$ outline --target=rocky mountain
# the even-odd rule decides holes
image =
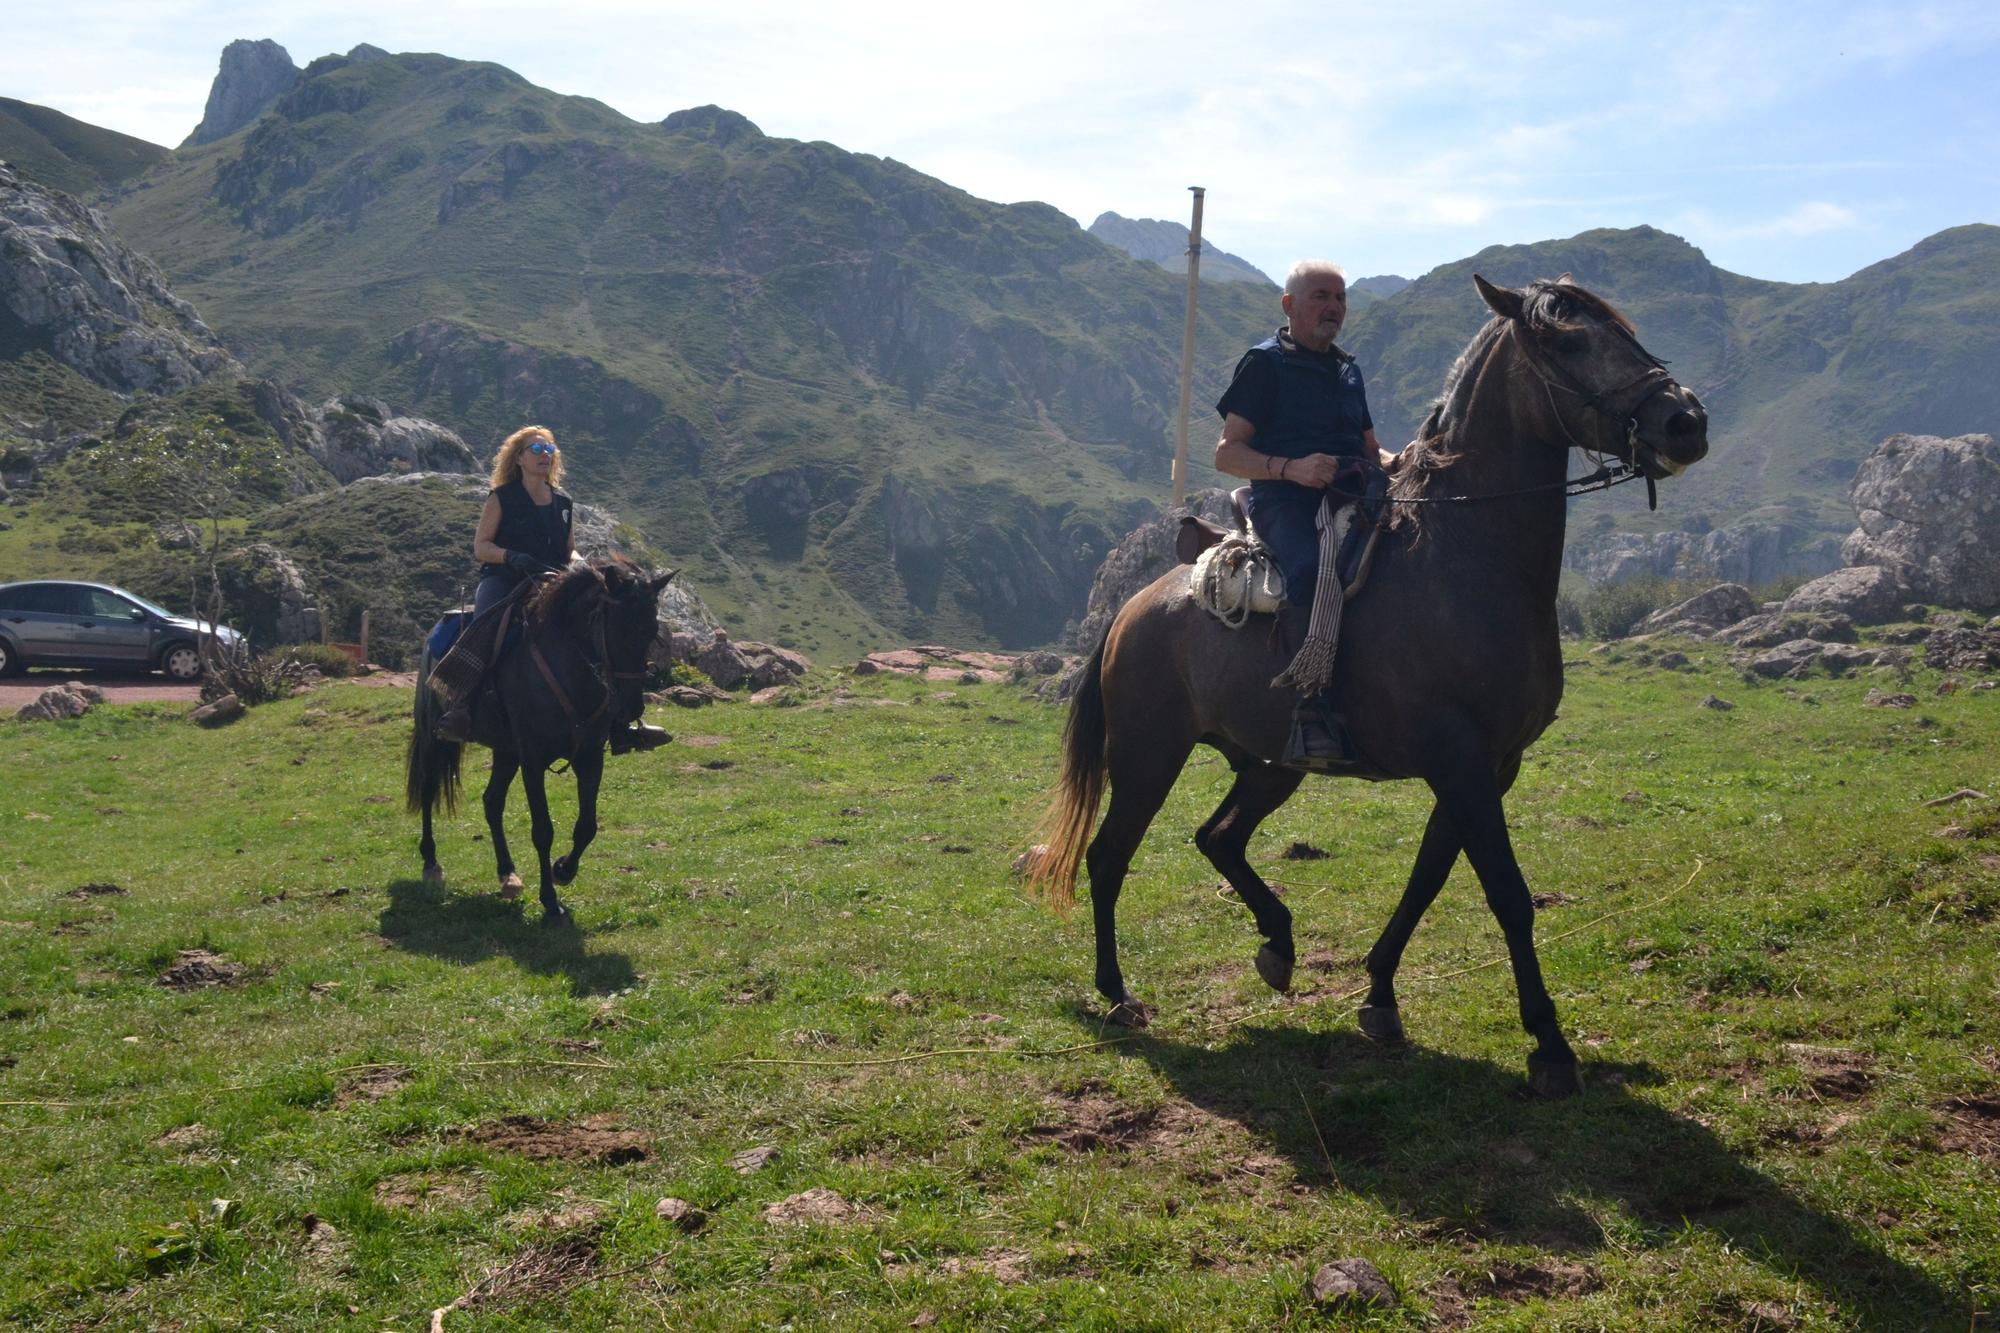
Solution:
[[[157,268],[114,236],[101,215],[65,193],[39,185],[8,166],[0,165],[0,359],[14,360],[33,352],[43,353],[68,372],[114,393],[179,391],[217,373],[236,369],[235,363],[189,304],[174,294]]]
[[[672,561],[692,567],[719,614],[755,636],[835,657],[910,639],[1029,645],[1051,641],[1078,609],[1101,554],[1165,494],[1180,337],[1182,280],[1100,244],[1052,207],[982,201],[893,161],[765,135],[744,116],[711,106],[640,124],[586,98],[556,96],[495,65],[410,54],[317,59],[250,127],[220,142],[186,147],[112,206],[120,229],[168,267],[257,372],[327,395],[339,389],[376,396],[452,425],[484,450],[525,420],[556,430],[579,490],[613,503]],[[1198,397],[1213,400],[1247,338],[1276,323],[1269,288],[1217,283],[1201,310]]]
[[[165,159],[169,150],[152,143],[79,121],[50,108],[0,97],[0,159],[33,181],[73,194],[84,194],[118,184]]]
[[[2000,227],[1973,225],[1944,232],[1835,284],[1785,284],[1745,278],[1717,268],[1685,240],[1648,227],[1596,231],[1534,245],[1494,247],[1427,273],[1394,298],[1356,313],[1342,339],[1368,374],[1372,412],[1386,444],[1411,439],[1453,359],[1489,314],[1470,285],[1474,271],[1507,286],[1567,272],[1632,315],[1643,339],[1709,407],[1712,449],[1708,459],[1662,489],[1662,511],[1649,516],[1637,487],[1585,499],[1571,524],[1570,562],[1583,572],[1708,573],[1752,582],[1834,568],[1838,540],[1852,524],[1846,486],[1877,441],[1896,431],[1954,435],[1987,429],[2000,418],[2000,379],[1986,370],[2000,358]]]
[[[252,41],[240,39],[226,45],[205,106],[203,118],[181,146],[206,144],[224,138],[251,123],[274,101],[295,86],[300,72],[283,46],[270,39]]]
[[[1350,286],[1350,300],[1356,295],[1364,294],[1373,299],[1384,299],[1395,295],[1410,285],[1411,280],[1394,274],[1373,276],[1356,279]]]
[[[1151,219],[1129,219],[1109,210],[1099,215],[1088,228],[1088,233],[1138,259],[1157,264],[1185,278],[1189,231],[1185,224]],[[1214,282],[1242,282],[1275,287],[1272,279],[1247,261],[1220,249],[1205,237],[1202,242],[1201,279]]]

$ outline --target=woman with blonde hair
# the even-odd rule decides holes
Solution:
[[[489,492],[474,536],[473,553],[482,566],[471,620],[454,654],[464,651],[478,675],[455,690],[451,708],[439,719],[437,733],[441,738],[462,743],[471,739],[472,713],[485,667],[492,662],[499,644],[491,643],[497,618],[486,613],[515,594],[520,585],[534,578],[561,573],[574,557],[574,502],[557,487],[563,472],[562,454],[548,428],[531,424],[513,432],[502,444],[493,462]],[[612,753],[652,748],[668,739],[664,732],[637,722],[611,734]]]

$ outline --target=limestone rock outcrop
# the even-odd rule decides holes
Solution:
[[[115,392],[178,392],[221,372],[240,373],[240,369],[190,304],[174,295],[158,268],[120,242],[101,215],[61,191],[49,190],[0,163],[0,328],[24,350],[40,349],[93,382]]]
[[[1699,534],[1679,531],[1650,534],[1613,533],[1602,535],[1574,534],[1565,550],[1564,564],[1594,583],[1621,583],[1638,577],[1671,578],[1705,577],[1754,587],[1784,578],[1825,574],[1841,566],[1839,541],[1830,534],[1808,532],[1789,524],[1757,521],[1734,524]]]
[[[1802,585],[1787,597],[1781,609],[1786,613],[1843,614],[1858,624],[1879,624],[1898,618],[1909,592],[1896,571],[1877,565],[1862,565],[1840,569]]]
[[[2000,608],[2000,452],[1992,435],[1965,435],[1952,438],[1898,434],[1884,440],[1857,471],[1849,490],[1860,525],[1843,543],[1843,556],[1850,566],[1878,566],[1893,572],[1913,596],[1939,604],[1990,611]]]
[[[1083,654],[1092,652],[1125,602],[1179,563],[1174,547],[1182,515],[1189,513],[1227,527],[1233,527],[1234,519],[1228,492],[1218,488],[1209,488],[1189,493],[1183,509],[1147,520],[1128,534],[1106,555],[1094,578],[1083,619],[1079,624],[1071,641]]]
[[[1758,606],[1745,586],[1735,583],[1721,583],[1679,603],[1652,613],[1639,623],[1634,632],[1648,634],[1673,634],[1697,637],[1707,637],[1757,612]]]
[[[272,39],[253,40],[239,39],[228,44],[221,53],[218,72],[210,90],[201,121],[182,146],[186,147],[214,142],[233,133],[254,121],[264,109],[298,83],[300,72],[284,47]]]
[[[427,419],[398,414],[383,400],[355,395],[339,395],[320,405],[313,414],[318,427],[317,438],[307,449],[343,485],[360,477],[409,472],[476,472],[480,462],[470,447],[454,431]]]

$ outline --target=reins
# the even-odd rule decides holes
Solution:
[[[528,644],[530,658],[561,709],[568,723],[572,740],[569,754],[556,761],[572,768],[588,731],[609,709],[615,681],[643,680],[647,674],[644,670],[620,671],[611,668],[606,621],[608,608],[601,603],[591,614],[597,658],[590,661],[593,677],[600,688],[600,699],[596,707],[588,716],[580,717],[577,709],[557,678],[535,639],[530,636]]]
[[[1547,364],[1516,335],[1524,358],[1545,391],[1552,415],[1569,442],[1565,448],[1575,448],[1599,463],[1594,472],[1559,482],[1477,495],[1421,496],[1383,495],[1379,502],[1392,505],[1465,504],[1559,492],[1567,499],[1598,492],[1635,480],[1646,481],[1649,510],[1657,510],[1657,481],[1636,463],[1639,427],[1637,414],[1649,400],[1677,383],[1663,364],[1621,328],[1624,338],[1650,365],[1638,377],[1614,389],[1594,392],[1556,364]],[[1579,441],[1555,403],[1554,392],[1557,388],[1574,395],[1588,408],[1605,418],[1625,417],[1625,441],[1629,459],[1606,459],[1604,451]],[[1648,384],[1627,412],[1615,413],[1610,409],[1611,400]],[[1331,487],[1327,493],[1358,501],[1365,496]]]

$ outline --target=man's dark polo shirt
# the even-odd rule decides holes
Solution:
[[[1322,354],[1299,347],[1283,329],[1276,336],[1250,349],[1238,363],[1232,382],[1215,407],[1223,418],[1234,412],[1251,422],[1257,430],[1251,444],[1259,452],[1281,458],[1302,458],[1317,452],[1342,457],[1369,458],[1365,434],[1372,426],[1362,378],[1353,358],[1334,346]],[[1278,493],[1294,492],[1317,503],[1318,495],[1288,481],[1261,479],[1253,481],[1253,497],[1276,499]]]

